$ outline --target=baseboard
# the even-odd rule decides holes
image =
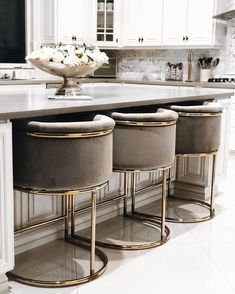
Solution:
[[[181,182],[175,182],[174,185],[174,194],[175,196],[185,198],[185,199],[190,198],[194,198],[202,200],[208,200],[210,196],[210,187],[207,187],[190,184]]]

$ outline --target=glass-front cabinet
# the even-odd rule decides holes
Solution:
[[[97,45],[104,46],[112,46],[117,45],[118,47],[119,41],[117,30],[117,24],[119,17],[119,9],[118,0],[96,0],[95,3],[95,10],[96,18],[95,16],[96,21],[95,30],[95,41]]]

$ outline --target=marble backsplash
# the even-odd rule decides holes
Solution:
[[[165,80],[165,68],[168,61],[172,63],[176,63],[183,62],[183,80],[187,80],[187,64],[188,66],[187,57],[189,52],[191,52],[193,56],[193,81],[199,81],[200,77],[200,72],[199,67],[197,63],[198,58],[207,57],[217,57],[221,60],[219,64],[212,72],[212,77],[234,77],[231,75],[226,74],[226,48],[219,49],[221,50],[213,49],[208,50],[204,49],[188,50],[184,49],[152,50],[154,49],[142,50],[124,50],[116,51],[116,55],[118,63],[118,70],[117,74],[118,78],[125,79],[152,80]]]
[[[107,51],[108,56],[114,56],[117,58],[118,66],[117,77],[123,79],[152,80],[165,80],[165,68],[167,62],[176,63],[183,62],[183,80],[187,80],[187,57],[189,50],[183,49],[169,49],[165,50],[161,49],[142,49],[140,50],[127,50]],[[198,57],[216,57],[220,58],[220,64],[212,71],[212,77],[235,77],[231,75],[226,74],[226,50],[225,47],[219,50],[214,49],[208,50],[203,49],[191,50],[190,51],[193,55],[193,80],[198,82],[200,78],[199,68],[197,64]],[[12,78],[13,70],[15,71],[15,75],[17,79],[57,79],[57,77],[50,75],[39,70],[32,69],[11,69],[0,69],[0,79],[4,74],[8,74]]]

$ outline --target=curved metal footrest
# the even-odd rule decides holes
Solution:
[[[75,279],[61,280],[56,281],[44,280],[35,279],[19,275],[13,272],[8,272],[7,275],[10,279],[15,281],[26,285],[47,288],[51,288],[66,287],[73,286],[89,282],[97,278],[104,273],[107,267],[108,259],[105,253],[100,250],[101,249],[96,248],[95,253],[103,263],[102,267],[98,270],[90,273],[90,275],[89,275]],[[73,244],[81,248],[89,251],[90,249],[90,245],[83,242],[81,242],[72,238],[69,238],[64,241]]]
[[[180,200],[185,202],[186,203],[192,203],[193,205],[197,205],[202,207],[209,211],[209,215],[208,213],[206,216],[191,218],[183,218],[177,217],[179,218],[174,218],[166,217],[166,221],[168,222],[179,223],[194,223],[203,222],[211,219],[214,218],[215,214],[215,209],[212,209],[211,204],[210,204],[205,201],[193,198],[187,198],[187,199],[180,197],[176,197],[172,195],[169,195],[168,197],[175,200]]]
[[[175,200],[180,200],[185,202],[186,203],[190,203],[194,205],[200,206],[204,208],[209,211],[209,214],[205,215],[207,216],[197,217],[188,218],[178,217],[170,217],[166,216],[165,220],[167,221],[165,222],[178,223],[197,223],[206,221],[211,219],[214,218],[215,214],[215,210],[213,209],[211,209],[211,205],[208,203],[202,200],[191,198],[187,198],[187,199],[180,197],[176,197],[172,195],[169,195],[168,198]],[[134,212],[144,217],[147,217],[153,220],[160,220],[162,216],[147,213],[139,212]]]
[[[164,236],[159,239],[160,240],[151,241],[139,244],[115,244],[96,240],[96,246],[104,247],[106,248],[118,250],[141,250],[148,249],[160,246],[164,244],[169,240],[170,236],[170,232],[169,228],[165,225],[165,232]],[[140,222],[144,225],[148,226],[159,231],[160,231],[161,226],[161,222],[157,220],[150,219],[149,217],[144,217],[140,215],[133,213],[135,214],[128,214],[124,216],[124,217],[133,219]],[[81,241],[88,243],[90,243],[90,239],[86,237],[82,236],[79,236],[75,234],[73,237],[74,238]]]

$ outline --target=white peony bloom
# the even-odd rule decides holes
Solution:
[[[47,47],[43,47],[45,48],[42,48],[40,58],[40,60],[49,61],[51,60],[54,52],[54,48]]]
[[[86,54],[82,54],[84,55],[80,58],[79,59],[83,65],[84,63],[85,65],[89,63],[89,60]]]
[[[65,57],[64,61],[62,62],[65,64],[71,66],[79,65],[80,64],[79,60],[77,56],[73,55],[74,56],[69,56]]]
[[[108,57],[104,52],[100,52],[99,48],[96,46],[89,46],[89,47],[82,45],[58,45],[54,48],[48,47],[43,47],[40,49],[33,52],[25,58],[28,59],[36,59],[46,61],[52,61],[57,63],[61,63],[72,66],[79,65],[84,65],[91,64],[97,65],[95,64],[101,65],[108,62]]]
[[[61,52],[55,51],[52,56],[53,63],[54,62],[60,63],[63,62],[63,61],[65,57],[63,53]]]

